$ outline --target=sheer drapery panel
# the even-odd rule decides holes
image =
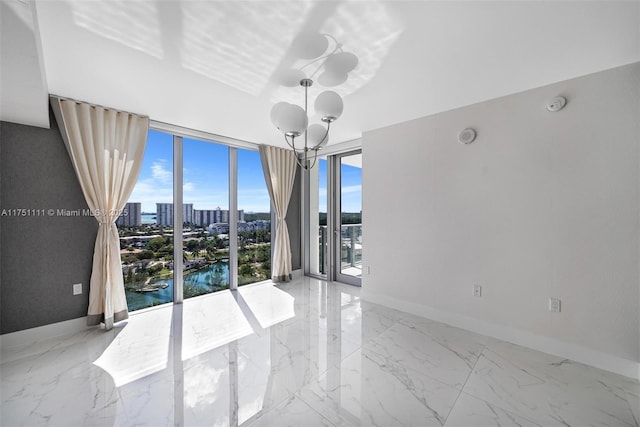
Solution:
[[[297,166],[295,155],[293,151],[265,145],[261,145],[259,149],[267,188],[276,214],[276,230],[272,264],[272,281],[281,282],[291,280],[292,267],[290,242],[287,224],[285,220],[294,183]]]
[[[99,224],[94,251],[89,294],[88,325],[105,324],[106,329],[111,329],[114,323],[128,318],[128,312],[121,266],[119,236],[115,221],[121,213],[137,181],[143,159],[149,125],[149,118],[66,99],[53,98],[52,103],[60,124],[62,134],[88,206]]]

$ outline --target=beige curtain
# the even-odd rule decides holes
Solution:
[[[272,281],[281,282],[291,280],[292,267],[291,260],[291,252],[288,229],[285,219],[294,182],[297,166],[294,151],[268,146],[262,145],[259,148],[265,179],[272,204],[276,212],[277,224],[272,263]]]
[[[53,103],[57,102],[56,112],[61,116],[60,127],[83,192],[88,205],[99,224],[94,252],[89,294],[88,326],[105,323],[106,329],[111,329],[114,323],[129,318],[121,265],[119,237],[115,222],[128,199],[137,181],[144,154],[149,123],[147,118],[74,101],[55,98]]]

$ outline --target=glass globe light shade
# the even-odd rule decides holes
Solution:
[[[287,104],[278,115],[279,124],[278,128],[284,133],[290,136],[298,136],[307,129],[308,122],[308,118],[304,109],[299,106],[291,104]]]
[[[330,91],[323,91],[316,99],[314,104],[316,113],[320,115],[324,121],[324,119],[329,119],[332,121],[339,118],[343,111],[343,102],[341,97],[336,92]]]
[[[324,64],[325,70],[337,74],[345,74],[355,69],[358,64],[358,59],[356,55],[352,53],[348,52],[339,52],[329,56],[326,60]]]
[[[327,145],[329,141],[329,135],[327,134],[326,138],[319,143],[316,148],[320,149]]]
[[[313,124],[308,127],[307,132],[307,139],[309,147],[313,148],[325,146],[328,141],[328,136],[326,127],[320,124]]]
[[[335,73],[331,71],[325,71],[318,76],[318,82],[322,85],[326,87],[332,87],[337,86],[343,83],[347,80],[348,76],[346,73]]]
[[[289,103],[285,102],[281,102],[277,103],[272,107],[270,115],[272,123],[278,128],[280,128],[280,124],[283,113],[286,109],[287,105],[291,105]]]
[[[291,47],[291,51],[297,58],[304,59],[314,59],[319,57],[327,50],[329,42],[326,37],[319,33],[302,33],[293,40]]]

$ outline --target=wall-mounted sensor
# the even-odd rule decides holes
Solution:
[[[567,102],[566,98],[562,96],[556,96],[548,101],[546,106],[547,110],[551,112],[555,112],[559,111],[564,108]]]
[[[466,128],[460,132],[458,138],[459,142],[465,144],[469,144],[473,142],[475,140],[476,136],[476,132],[474,129],[470,128]]]

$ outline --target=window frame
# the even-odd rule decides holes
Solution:
[[[183,252],[183,235],[182,231],[183,217],[183,158],[184,138],[225,145],[229,147],[229,283],[229,288],[236,291],[238,287],[238,244],[237,240],[238,232],[238,214],[237,209],[238,199],[237,195],[238,187],[238,148],[253,151],[259,151],[259,145],[255,143],[205,132],[157,121],[151,120],[149,129],[172,135],[173,139],[173,202],[174,232],[173,236],[174,242],[174,295],[173,304],[180,304],[184,302],[184,295],[183,288],[184,284],[182,250]],[[275,233],[272,220],[272,242]],[[270,214],[273,219],[273,210],[270,203]]]

